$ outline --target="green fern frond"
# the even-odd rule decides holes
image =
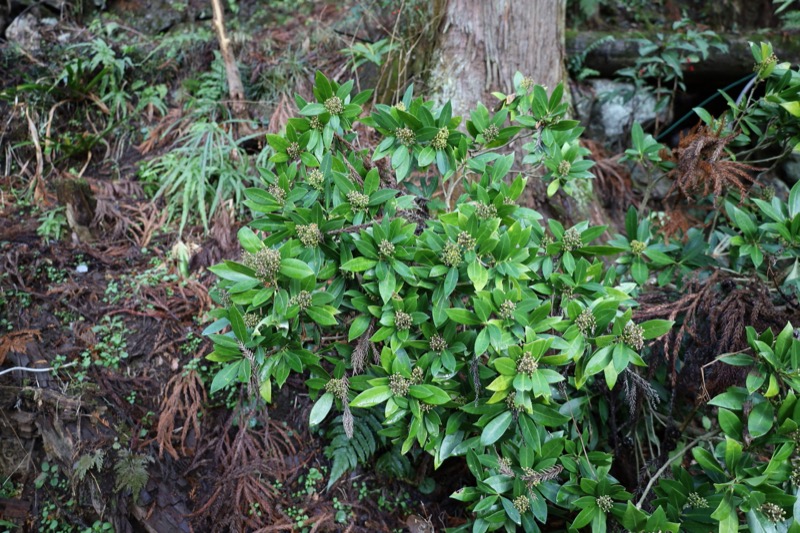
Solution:
[[[328,490],[346,471],[353,469],[360,463],[366,463],[376,452],[380,448],[386,445],[386,439],[377,433],[383,428],[379,419],[372,411],[358,410],[353,410],[353,437],[349,439],[345,433],[342,414],[331,422],[328,434],[330,442],[325,449],[325,454],[332,462],[330,478],[327,486]]]
[[[104,450],[98,449],[93,452],[82,455],[74,465],[73,469],[79,480],[83,481],[88,471],[94,468],[99,471],[101,470],[104,462],[105,454]]]
[[[410,479],[413,473],[412,465],[408,457],[400,453],[400,446],[395,446],[383,454],[376,460],[376,471],[380,474],[391,478],[403,480]]]
[[[134,454],[127,450],[121,450],[114,468],[116,479],[116,491],[130,490],[134,498],[134,502],[138,502],[138,496],[140,492],[145,486],[149,478],[149,474],[147,470],[147,464],[155,461],[152,456],[140,454]]]

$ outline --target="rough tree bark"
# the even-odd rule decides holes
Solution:
[[[451,100],[454,113],[463,115],[480,101],[491,107],[496,99],[490,95],[491,91],[511,92],[513,75],[517,70],[551,89],[566,77],[564,62],[564,36],[565,0],[542,0],[530,1],[508,0],[437,0],[435,10],[442,20],[438,38],[433,55],[429,84],[435,96],[444,101]]]
[[[491,109],[497,101],[490,92],[497,91],[507,94],[513,92],[513,75],[517,70],[550,90],[567,78],[564,61],[566,0],[437,0],[434,7],[434,15],[441,18],[438,38],[433,52],[428,83],[434,100],[441,102],[451,101],[454,115],[467,116],[479,101]],[[587,219],[597,224],[607,223],[609,218],[597,201],[589,183],[577,198],[570,198],[560,193],[552,198],[547,198],[545,184],[535,176],[529,175],[528,185],[520,200],[525,205],[536,209],[546,216],[558,218],[567,224]],[[523,154],[520,142],[514,149],[518,156],[517,170],[527,171],[521,165]]]

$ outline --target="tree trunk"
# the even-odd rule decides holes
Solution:
[[[464,115],[480,101],[491,108],[496,101],[491,91],[512,92],[513,74],[518,71],[550,89],[565,79],[564,56],[564,28],[565,0],[544,0],[525,2],[514,0],[439,0],[436,10],[443,15],[428,84],[435,96],[442,101],[451,100],[454,114]]]
[[[513,75],[518,71],[551,90],[560,82],[567,82],[564,62],[565,0],[540,0],[530,1],[508,0],[437,0],[434,9],[434,16],[441,16],[439,35],[432,56],[429,83],[432,99],[441,102],[451,101],[454,115],[469,116],[469,112],[479,101],[491,109],[498,102],[491,92],[497,91],[507,94],[513,92]],[[570,198],[560,192],[552,198],[547,197],[545,184],[528,168],[522,168],[521,162],[524,155],[521,144],[512,147],[517,154],[516,169],[528,175],[528,185],[520,200],[523,205],[537,209],[545,216],[557,218],[566,224],[588,219],[597,224],[607,223],[608,217],[593,194],[591,184],[587,185],[577,198]]]

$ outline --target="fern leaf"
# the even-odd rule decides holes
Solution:
[[[138,502],[138,497],[140,492],[146,485],[149,478],[149,474],[147,470],[147,464],[154,461],[152,456],[140,454],[134,454],[127,450],[122,450],[114,467],[116,479],[116,491],[130,490],[133,494],[134,502]]]
[[[349,470],[353,469],[360,463],[365,463],[371,459],[379,448],[385,446],[387,439],[378,433],[382,428],[382,424],[376,415],[372,412],[359,409],[353,412],[353,437],[349,439],[345,433],[341,414],[329,424],[328,436],[331,440],[325,449],[325,456],[332,460],[328,489],[343,475]]]
[[[104,462],[105,455],[105,451],[101,449],[97,449],[92,453],[83,454],[74,465],[73,469],[80,481],[83,481],[88,471],[94,468],[99,471],[101,470]]]

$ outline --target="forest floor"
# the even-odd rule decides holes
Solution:
[[[165,132],[179,122],[181,104],[171,100],[183,82],[211,64],[217,44],[213,35],[187,58],[165,62],[146,83],[168,83],[170,111],[154,118],[151,108],[136,117],[126,136],[108,141],[115,148],[113,161],[103,157],[103,147],[89,147],[87,164],[72,157],[52,158],[36,143],[32,115],[49,116],[53,128],[98,131],[72,116],[52,121],[60,105],[36,110],[36,103],[0,102],[0,118],[5,127],[0,140],[7,175],[0,178],[0,531],[154,531],[158,532],[265,531],[429,532],[466,523],[464,508],[448,496],[466,481],[464,463],[451,459],[434,472],[430,461],[418,454],[406,480],[390,479],[369,466],[357,468],[326,489],[330,465],[323,431],[308,429],[310,402],[301,378],[292,376],[267,407],[253,407],[245,391],[209,397],[206,392],[214,373],[203,357],[212,349],[202,333],[215,303],[209,295],[216,280],[206,268],[224,258],[237,257],[236,232],[243,222],[221,208],[208,233],[190,224],[178,240],[175,224],[166,225],[166,205],[152,202],[138,176],[139,163],[172,149]],[[250,115],[264,114],[262,136],[292,115],[292,93],[309,91],[315,68],[346,76],[353,70],[339,50],[356,42],[355,33],[367,42],[393,33],[391,16],[368,20],[327,1],[270,2],[270,14],[258,9],[259,2],[239,2],[239,20],[250,19],[250,29],[233,25],[233,40],[244,42],[238,50],[249,85],[261,88]],[[90,186],[95,219],[68,227],[56,183],[80,176]],[[2,44],[0,58],[10,86],[30,83],[42,73],[62,68]],[[146,15],[135,1],[110,3],[116,25],[143,42],[149,38],[137,24],[167,24]],[[78,45],[103,32],[68,19],[59,23],[70,45]],[[210,26],[199,2],[191,0],[185,9]],[[380,74],[363,68],[365,87]],[[57,30],[44,34],[47,46],[57,43]],[[68,97],[62,111],[78,105]]]

